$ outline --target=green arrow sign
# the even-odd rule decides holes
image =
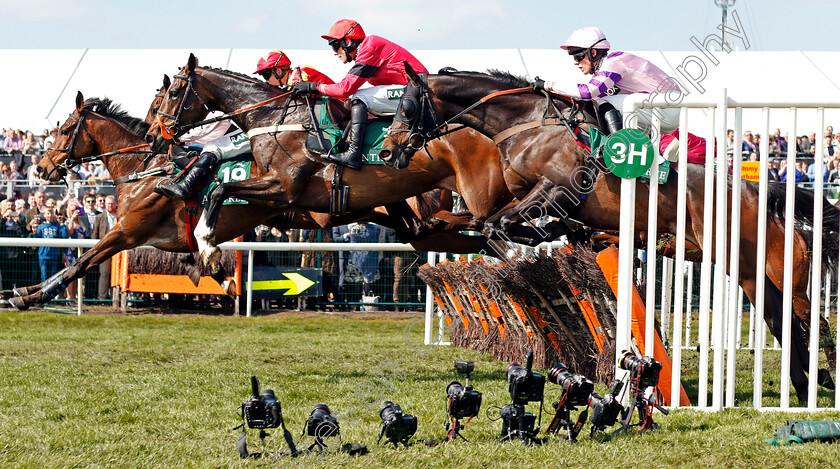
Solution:
[[[288,280],[275,280],[253,281],[252,286],[253,290],[268,290],[289,289],[283,296],[298,295],[316,283],[313,281],[297,273],[292,272],[290,273],[282,273]]]
[[[645,133],[637,129],[622,129],[610,135],[604,144],[604,159],[607,168],[615,175],[622,178],[631,179],[644,175],[652,165],[654,156],[653,145]]]

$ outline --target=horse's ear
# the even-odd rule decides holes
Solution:
[[[420,81],[418,76],[408,61],[403,61],[403,62],[408,79],[416,86],[420,86]]]
[[[83,95],[80,90],[77,92],[76,101],[76,110],[80,113],[81,113],[84,105],[84,99]]]
[[[187,72],[189,73],[193,72],[198,65],[198,59],[193,55],[195,54],[191,53],[188,60],[187,68]]]
[[[171,84],[171,82],[170,77],[166,74],[164,74],[162,87],[160,91],[167,90]]]

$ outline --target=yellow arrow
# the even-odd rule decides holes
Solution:
[[[289,289],[283,296],[292,295],[298,295],[310,287],[315,284],[315,282],[297,273],[282,273],[289,280],[276,280],[254,281],[252,285],[252,290],[266,290]]]

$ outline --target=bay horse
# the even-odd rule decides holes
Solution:
[[[470,228],[462,225],[473,215],[456,215],[449,212],[454,204],[451,190],[432,189],[424,193],[390,205],[377,207],[371,212],[365,215],[337,216],[312,211],[290,212],[288,217],[293,228],[326,228],[340,225],[355,221],[369,221],[394,229],[399,240],[410,244],[419,251],[430,251],[444,245],[454,253],[465,254],[482,252],[487,246],[484,241],[473,236],[466,236],[456,232],[461,228]],[[157,92],[144,120],[150,126],[155,123],[159,108],[171,84],[169,76],[164,74],[161,88]]]
[[[189,253],[188,233],[184,221],[185,203],[153,192],[154,187],[167,174],[157,174],[117,185],[118,209],[117,222],[96,245],[46,282],[2,292],[0,296],[20,310],[51,300],[72,281],[82,277],[94,267],[120,251],[146,244],[168,251]],[[39,163],[40,173],[45,179],[57,180],[82,159],[90,159],[102,154],[143,145],[148,124],[127,114],[111,101],[92,98],[87,100],[78,92],[76,99],[76,108],[61,128],[53,147]],[[287,211],[262,210],[240,205],[225,205],[220,212],[219,240],[231,240],[263,223],[280,228],[321,228],[349,223],[361,219],[404,231],[408,229],[402,216],[372,211],[363,217],[337,216],[315,213],[291,213]],[[115,180],[150,169],[168,167],[168,156],[138,150],[100,157]],[[450,245],[465,252],[476,252],[484,243],[474,237],[438,231],[414,243],[417,249]],[[427,193],[413,199],[411,207],[419,218],[448,207],[439,204],[447,198]],[[221,269],[213,272],[213,277],[229,295],[234,296],[235,286]]]
[[[435,138],[443,123],[465,125],[496,141],[485,141],[482,151],[501,154],[505,182],[518,201],[487,220],[484,234],[493,235],[498,231],[515,230],[523,220],[544,215],[572,218],[589,227],[610,231],[617,231],[621,206],[619,178],[603,170],[587,185],[588,151],[578,144],[572,132],[575,122],[569,122],[573,103],[557,100],[551,105],[545,97],[525,90],[533,86],[529,81],[506,73],[447,72],[436,75],[418,75],[408,67],[407,72],[410,80],[381,155],[385,163],[404,168],[422,143]],[[769,190],[767,237],[767,261],[764,317],[774,336],[781,341],[782,323],[783,257],[778,247],[784,245],[785,190],[774,183]],[[738,282],[755,305],[758,196],[757,183],[742,180],[740,261]],[[809,324],[810,308],[807,292],[809,275],[808,232],[798,228],[795,238],[793,289],[794,331],[800,331]],[[681,170],[687,173],[686,241],[703,250],[704,165],[687,164]],[[657,233],[677,233],[677,178],[673,177],[659,188]],[[836,270],[840,211],[830,204],[824,203],[823,266]],[[808,366],[809,356],[802,334],[794,332],[791,359],[791,378],[800,401],[805,401],[808,383],[804,371]],[[801,227],[813,226],[813,194],[799,188],[795,194],[797,208],[792,215]],[[636,179],[636,231],[647,231],[648,185]],[[826,321],[820,317],[821,341],[831,369],[835,364],[834,343]],[[828,370],[820,370],[819,382],[827,387],[834,387]],[[558,125],[546,125],[543,120],[552,110],[551,106]],[[475,158],[476,147],[460,153],[462,159]],[[709,246],[715,260],[714,246]],[[505,94],[518,88],[520,92]]]
[[[198,66],[197,58],[191,53],[187,63],[173,79],[156,116],[160,126],[150,128],[149,137],[159,147],[172,138],[182,135],[186,126],[204,119],[210,110],[235,113],[231,118],[239,128],[247,132],[279,124],[298,129],[260,132],[250,136],[252,150],[256,163],[252,179],[221,184],[211,195],[196,229],[203,263],[216,266],[220,252],[215,245],[219,237],[216,233],[219,209],[223,200],[234,196],[245,200],[270,204],[278,209],[292,208],[318,212],[329,212],[336,166],[305,148],[306,129],[311,128],[313,116],[307,98],[294,96],[282,89],[245,75],[229,71]],[[465,200],[472,214],[464,216],[462,229],[480,228],[482,221],[510,202],[512,198],[501,176],[498,156],[477,155],[476,159],[453,161],[448,158],[450,145],[456,144],[448,138],[429,145],[428,151],[407,168],[399,170],[382,166],[365,166],[359,170],[343,171],[343,184],[348,185],[347,207],[350,212],[367,212],[375,207],[399,201],[435,188],[457,191]],[[462,131],[457,139],[457,145],[462,148],[478,144],[484,137],[472,131]],[[439,244],[431,250],[448,250],[450,246]],[[265,102],[245,113],[239,110]]]

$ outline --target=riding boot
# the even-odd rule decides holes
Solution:
[[[186,200],[189,196],[196,185],[205,179],[207,175],[211,173],[216,162],[216,156],[210,152],[206,154],[201,154],[191,167],[179,182],[171,182],[166,184],[160,183],[155,187],[154,191],[163,195],[181,200]]]
[[[603,122],[605,129],[607,137],[608,136],[622,129],[623,125],[621,113],[615,109],[610,109],[603,114]]]
[[[359,169],[362,164],[362,148],[365,131],[367,124],[367,106],[360,100],[353,100],[351,108],[351,120],[350,124],[347,149],[344,152],[329,156],[330,160],[337,163],[352,169]]]

